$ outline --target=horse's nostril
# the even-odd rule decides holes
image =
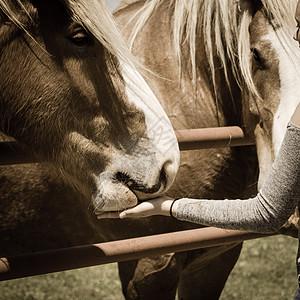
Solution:
[[[159,178],[159,182],[161,186],[166,186],[167,184],[167,174],[166,169],[166,165],[165,163],[161,170]]]
[[[133,183],[130,177],[127,173],[121,172],[117,172],[115,175],[115,179],[119,181],[120,182],[124,183],[126,185],[131,186]]]
[[[129,189],[133,191],[137,191],[141,192],[145,194],[152,194],[157,193],[160,189],[165,187],[167,183],[167,174],[165,166],[165,164],[161,169],[157,177],[156,178],[155,183],[150,186],[148,182],[146,181],[142,181],[140,178],[139,180],[133,179],[133,177],[128,174],[124,172],[117,172],[115,175],[115,179],[120,182],[127,186],[128,186]]]
[[[139,190],[143,189],[144,185],[132,179],[130,175],[124,172],[117,172],[115,175],[115,179],[120,182],[127,186],[132,190]]]

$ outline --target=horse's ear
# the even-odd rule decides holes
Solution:
[[[240,0],[239,3],[240,9],[243,13],[243,11],[249,11],[253,16],[262,6],[262,2],[259,0]]]

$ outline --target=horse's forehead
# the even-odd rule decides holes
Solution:
[[[264,12],[261,10],[260,10],[256,12],[251,23],[249,27],[250,37],[250,41],[251,43],[254,42],[257,37],[260,37],[268,34],[268,29],[270,25],[270,23]]]

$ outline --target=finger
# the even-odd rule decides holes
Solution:
[[[129,210],[125,210],[120,213],[119,216],[121,219],[128,217],[133,218],[138,216],[133,212],[133,210],[131,209],[127,209]]]
[[[143,202],[144,203],[140,204],[133,208],[122,211],[119,216],[120,216],[121,219],[126,218],[138,218],[150,216],[152,211],[153,207],[151,203]]]
[[[144,206],[148,203],[144,203],[137,205],[137,206],[130,209],[125,210],[121,212],[120,213],[120,217],[121,219],[126,218],[138,218],[147,216],[147,211],[148,213],[147,205],[146,207]]]

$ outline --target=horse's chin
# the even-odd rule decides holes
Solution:
[[[109,180],[104,180],[99,182],[97,187],[97,191],[93,194],[92,201],[96,211],[118,211],[126,209],[134,206],[138,204],[138,199],[134,192],[133,192],[124,184],[117,181]]]

